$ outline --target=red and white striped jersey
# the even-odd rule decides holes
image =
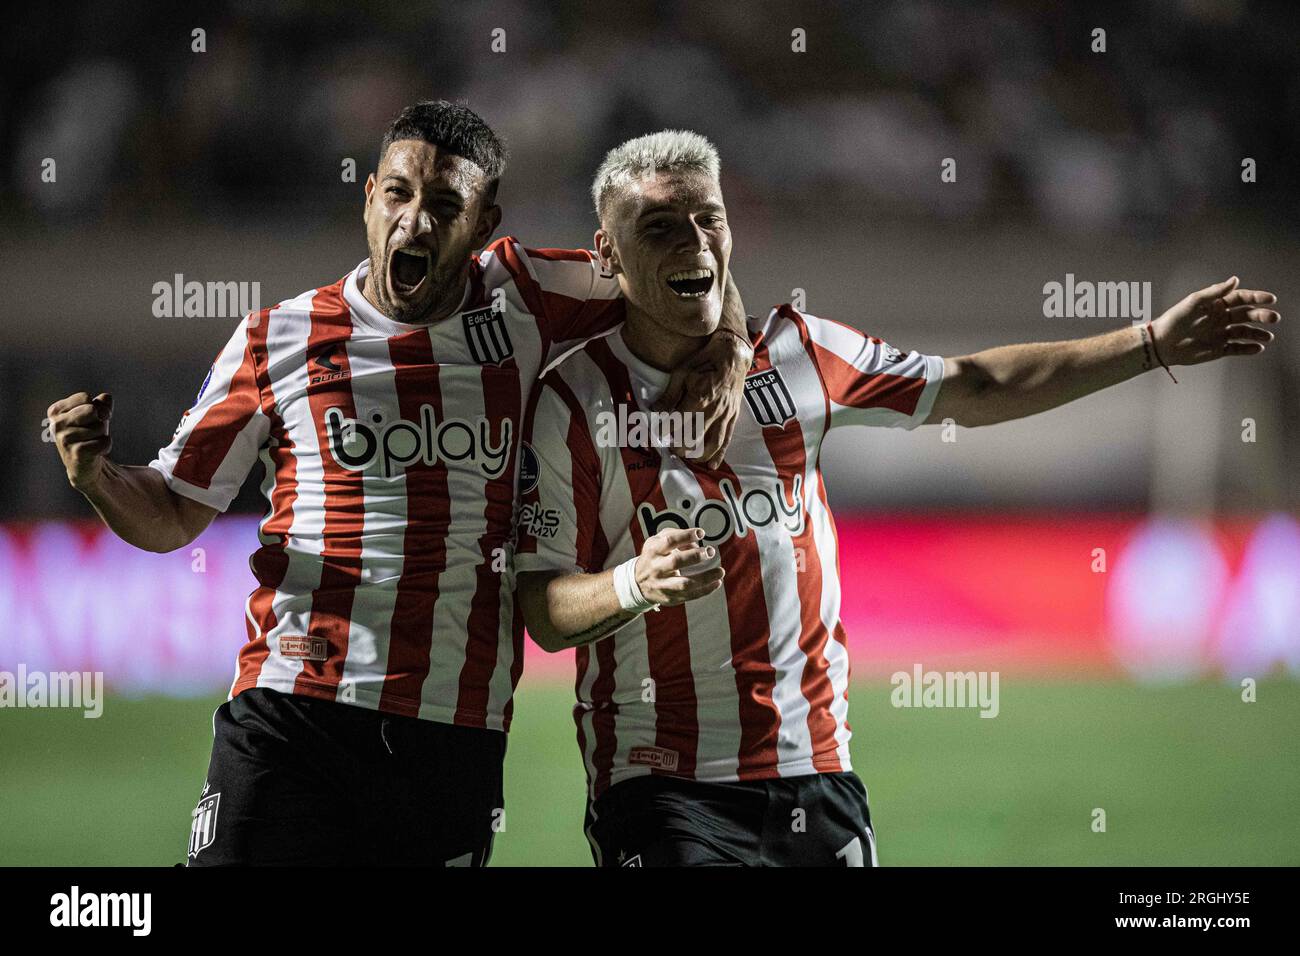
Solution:
[[[522,414],[538,374],[567,349],[621,321],[624,309],[616,283],[587,251],[527,249],[504,237],[475,258],[460,311],[431,325],[404,324],[385,317],[364,298],[359,284],[370,267],[365,261],[340,281],[248,316],[219,355],[195,403],[153,463],[175,492],[224,511],[259,456],[266,467],[263,491],[269,505],[250,564],[258,584],[246,603],[246,633],[231,694],[262,687],[447,723],[506,730],[522,662],[522,625],[513,605],[515,470]]]
[[[723,587],[704,598],[643,615],[609,637],[578,648],[575,718],[593,800],[613,783],[650,772],[718,782],[850,770],[847,696],[849,661],[840,615],[837,541],[819,466],[820,447],[829,427],[850,424],[915,427],[928,416],[943,377],[943,359],[897,349],[846,326],[782,307],[748,325],[756,353],[734,437],[721,467],[713,471],[656,447],[628,447],[610,439],[614,422],[648,410],[669,377],[631,355],[618,331],[591,340],[544,375],[530,403],[523,452],[517,569],[598,572],[638,555],[646,538],[664,529],[702,527],[726,571]]]

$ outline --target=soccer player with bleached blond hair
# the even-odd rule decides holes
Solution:
[[[587,832],[598,865],[874,865],[877,858],[866,789],[851,769],[848,712],[849,654],[841,619],[837,540],[818,463],[827,430],[849,424],[909,428],[950,420],[964,427],[991,424],[1044,411],[1156,368],[1261,352],[1273,334],[1254,324],[1278,322],[1271,293],[1238,289],[1235,277],[1189,295],[1149,324],[1072,341],[1004,346],[953,359],[901,350],[858,330],[781,305],[747,324],[754,355],[733,440],[719,465],[683,459],[645,428],[640,443],[606,425],[650,414],[674,367],[698,351],[718,323],[732,246],[715,149],[697,133],[666,131],[628,141],[609,153],[592,187],[599,223],[594,244],[604,270],[618,278],[627,304],[625,323],[574,351],[540,380],[526,416],[517,571],[519,601],[531,636],[547,650],[577,647],[576,724],[589,785]]]
[[[496,194],[507,162],[504,146],[483,119],[463,104],[428,100],[410,105],[387,128],[361,204],[368,256],[345,276],[246,317],[222,349],[175,434],[148,466],[110,460],[112,395],[78,392],[49,407],[52,429],[68,478],[118,536],[141,549],[165,553],[190,544],[231,502],[257,461],[262,461],[267,508],[250,565],[257,583],[231,630],[245,635],[230,698],[214,715],[212,757],[190,825],[189,865],[486,864],[503,814],[503,760],[523,651],[511,570],[519,434],[528,397],[541,370],[586,338],[615,326],[624,315],[619,286],[589,251],[529,248],[509,236],[490,241],[504,215]],[[703,456],[721,456],[751,356],[741,307],[733,289],[720,335],[679,370],[680,410],[706,422],[693,449]]]

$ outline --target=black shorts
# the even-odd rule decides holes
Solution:
[[[353,706],[255,688],[222,705],[214,716],[214,742],[206,784],[192,817],[188,861],[191,866],[248,865],[417,865],[483,866],[490,855],[493,835],[504,823],[502,772],[507,736],[499,731],[462,727],[388,714]]]
[[[652,774],[614,784],[588,807],[586,830],[597,866],[876,866],[876,852],[865,787],[854,773],[817,774],[760,781],[712,783]]]

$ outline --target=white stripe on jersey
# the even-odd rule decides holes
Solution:
[[[288,539],[293,545],[285,547],[287,570],[272,598],[271,607],[276,625],[265,635],[270,650],[257,675],[256,685],[290,693],[302,669],[302,661],[280,655],[280,635],[308,635],[311,606],[310,593],[320,585],[324,524],[322,463],[315,428],[302,428],[300,423],[287,421],[283,423],[294,448],[293,455],[297,487]],[[315,290],[271,310],[267,319],[266,342],[267,368],[281,370],[271,385],[272,399],[278,403],[307,388],[308,370],[305,356],[310,328],[309,317]],[[277,480],[275,464],[268,448],[262,450],[262,460],[272,488],[263,493],[269,502]],[[263,531],[274,515],[269,513],[262,524]],[[263,545],[272,541],[262,533]]]
[[[362,480],[363,508],[360,580],[354,594],[348,634],[348,646],[336,700],[348,702],[355,696],[357,705],[377,709],[386,676],[397,591],[405,562],[404,534],[407,521],[406,475],[401,473],[388,478],[380,474],[365,474]],[[386,338],[359,338],[343,343],[351,373],[350,381],[359,419],[368,419],[370,407],[400,408],[395,382],[396,371]]]
[[[827,677],[832,687],[831,713],[834,720],[837,758],[846,769],[850,764],[847,690],[849,677],[849,660],[847,648],[834,637],[840,618],[840,588],[824,584],[820,591],[819,614],[828,635],[822,651],[827,663]],[[804,498],[822,574],[838,575],[839,562],[830,514],[824,503],[824,485],[819,466],[819,459],[824,430],[803,426],[802,433],[805,460],[804,477]],[[794,394],[815,394],[822,384],[817,368],[805,350],[782,349],[781,369],[787,385]],[[791,320],[777,317],[768,321],[791,325]],[[842,406],[832,402],[832,416]],[[791,338],[789,331],[782,338]]]

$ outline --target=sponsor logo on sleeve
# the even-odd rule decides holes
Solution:
[[[537,488],[540,480],[540,464],[537,456],[529,443],[522,441],[519,471],[519,494],[523,496],[528,494]]]
[[[210,383],[215,367],[215,362],[214,365],[210,367],[204,379],[196,396],[195,403],[197,404],[206,391]]]

